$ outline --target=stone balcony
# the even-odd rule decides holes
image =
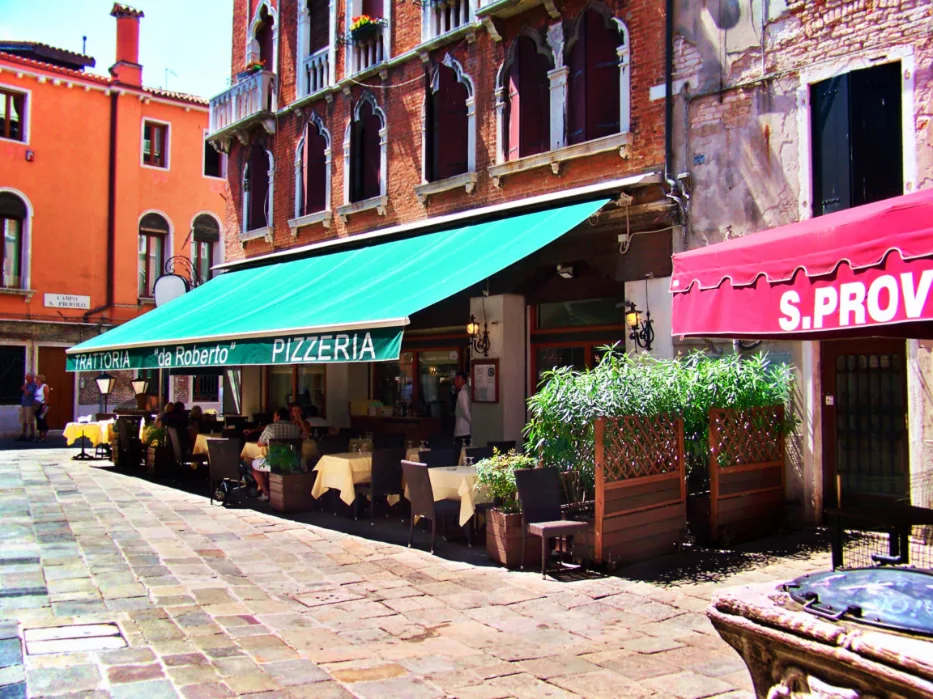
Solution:
[[[308,56],[303,61],[298,83],[298,98],[301,99],[315,94],[331,86],[330,53],[330,47],[325,47]]]
[[[270,71],[259,71],[241,79],[225,91],[210,99],[209,138],[222,144],[228,143],[237,132],[243,132],[254,123],[261,123],[269,133],[274,132],[275,124],[273,116],[276,108],[275,99],[275,74]]]

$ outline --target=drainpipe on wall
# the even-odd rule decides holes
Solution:
[[[666,0],[665,47],[665,167],[664,178],[669,189],[664,195],[677,206],[677,223],[683,227],[684,244],[687,236],[686,220],[685,195],[674,173],[674,106],[673,83],[674,61],[674,22],[675,0]]]
[[[90,316],[109,310],[114,305],[115,246],[115,213],[116,163],[117,153],[116,149],[117,133],[118,94],[117,90],[111,90],[110,128],[108,169],[107,254],[106,303],[88,311],[83,315],[86,322]]]

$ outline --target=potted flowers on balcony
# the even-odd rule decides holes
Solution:
[[[507,567],[516,568],[521,564],[522,532],[522,521],[515,480],[515,470],[536,468],[535,460],[530,456],[518,454],[513,450],[505,453],[494,450],[491,458],[483,459],[476,464],[477,487],[484,487],[493,498],[494,506],[487,510],[486,534],[487,552],[491,560]],[[525,546],[525,564],[533,566],[540,563],[540,541],[529,537]]]
[[[252,60],[242,70],[238,72],[236,76],[237,80],[244,80],[254,74],[263,70],[264,68],[264,62],[261,60]]]
[[[361,15],[356,17],[352,18],[349,32],[350,38],[353,42],[360,42],[365,41],[374,37],[380,32],[383,22],[382,18],[375,18],[368,15]]]

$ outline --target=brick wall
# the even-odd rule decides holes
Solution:
[[[112,371],[108,373],[116,378],[113,391],[108,399],[108,410],[120,404],[135,401],[135,392],[130,382],[135,378],[135,371]],[[98,405],[102,399],[95,378],[98,374],[85,372],[80,374],[78,401],[80,405]]]
[[[423,206],[416,197],[414,187],[422,182],[422,117],[425,65],[417,55],[383,73],[360,80],[369,87],[354,85],[311,106],[321,116],[330,133],[332,148],[331,210],[344,204],[344,134],[354,104],[364,89],[370,89],[387,116],[387,181],[388,209],[384,217],[372,210],[351,216],[346,225],[336,219],[329,230],[318,224],[302,228],[295,239],[286,222],[294,216],[294,163],[296,146],[309,116],[309,110],[279,112],[274,136],[251,135],[265,139],[275,157],[274,206],[274,242],[249,241],[244,248],[233,235],[226,237],[226,260],[242,259],[278,249],[366,231],[476,207],[500,203],[599,182],[663,166],[664,121],[663,100],[650,101],[649,88],[664,82],[664,15],[656,0],[635,0],[609,3],[616,16],[624,20],[630,30],[632,95],[631,117],[633,141],[627,161],[614,151],[564,163],[558,177],[547,167],[507,177],[501,190],[494,187],[486,169],[496,158],[495,79],[512,39],[526,24],[544,30],[555,21],[564,21],[566,37],[576,16],[587,6],[584,0],[558,2],[563,20],[551,20],[542,6],[496,24],[504,41],[498,42],[484,29],[477,29],[472,38],[463,37],[426,54],[430,61],[440,62],[448,52],[461,63],[475,85],[477,125],[476,169],[480,177],[472,195],[461,189],[434,195]],[[281,0],[279,6],[279,107],[287,105],[295,99],[297,0]],[[392,56],[397,56],[420,45],[422,8],[412,2],[392,4]],[[229,177],[232,195],[227,205],[227,230],[241,230],[241,186],[243,145],[235,142],[231,151]],[[233,27],[233,69],[244,64],[247,0],[236,0]],[[346,45],[337,44],[337,81],[342,80]],[[341,2],[338,14],[338,36],[346,32]]]

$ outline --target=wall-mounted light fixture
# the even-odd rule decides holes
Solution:
[[[487,357],[490,347],[490,341],[488,329],[488,325],[484,320],[482,332],[473,314],[471,314],[469,323],[467,325],[467,334],[471,337],[473,351]]]
[[[108,396],[112,393],[116,379],[115,377],[106,373],[102,373],[95,378],[100,393],[103,398],[103,412],[107,413]]]
[[[557,272],[559,276],[565,279],[571,279],[575,277],[573,265],[565,265],[557,264]]]
[[[631,332],[629,336],[636,346],[646,351],[650,351],[655,338],[648,302],[648,282],[646,277],[645,287],[646,291],[645,299],[646,303],[646,309],[644,315],[640,312],[634,302],[627,302],[628,310],[625,315],[625,321]]]

